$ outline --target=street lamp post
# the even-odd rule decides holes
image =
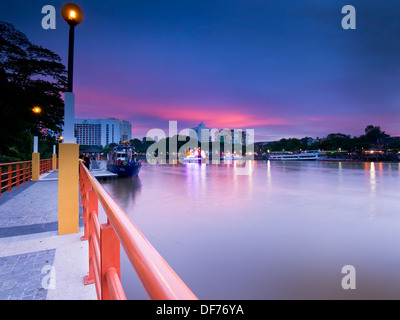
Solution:
[[[38,151],[38,147],[39,125],[39,115],[41,112],[41,108],[37,106],[34,106],[32,110],[35,113],[36,117],[35,130],[33,139],[33,143],[32,164],[32,179],[33,181],[37,181],[39,180],[40,172],[40,155]]]
[[[83,12],[80,7],[73,3],[66,3],[62,8],[61,13],[64,19],[70,26],[69,33],[69,41],[68,64],[68,92],[73,92],[73,66],[74,46],[75,26],[79,24],[83,21],[83,16],[84,18]]]
[[[69,31],[68,61],[68,82],[67,91],[65,94],[65,101],[64,124],[64,132],[63,134],[65,139],[64,142],[71,143],[75,143],[74,130],[74,126],[75,96],[73,93],[74,49],[75,27],[82,22],[84,17],[83,12],[80,7],[73,3],[66,3],[62,8],[61,13],[64,19],[68,24],[70,26]]]
[[[31,110],[35,113],[36,117],[35,130],[34,134],[34,138],[33,151],[34,153],[38,153],[38,145],[39,127],[39,115],[41,112],[41,108],[37,106],[36,106]]]
[[[61,12],[64,19],[70,26],[69,31],[68,68],[68,83],[67,92],[65,92],[64,111],[63,143],[59,144],[59,160],[58,199],[58,234],[66,234],[77,233],[79,229],[79,146],[76,142],[74,135],[74,124],[75,96],[73,92],[73,77],[74,47],[75,27],[83,21],[83,13],[80,7],[73,3],[67,3],[62,7]]]

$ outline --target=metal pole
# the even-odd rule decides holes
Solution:
[[[70,26],[69,33],[69,43],[68,62],[68,92],[73,92],[73,65],[74,45],[74,34],[75,26],[71,24]]]
[[[36,112],[36,119],[35,130],[33,149],[33,153],[38,153],[38,143],[39,131],[40,133],[39,128],[39,124],[38,115]]]

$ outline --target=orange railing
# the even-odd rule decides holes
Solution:
[[[88,169],[81,162],[80,167],[80,182],[81,202],[83,206],[84,230],[83,240],[89,240],[89,273],[85,278],[85,284],[95,283],[98,300],[122,299],[126,298],[121,282],[120,267],[120,243],[125,252],[150,298],[156,300],[193,300],[198,299],[149,242]],[[100,224],[98,218],[98,205],[99,201],[107,216],[107,224]]]
[[[23,162],[0,163],[0,198],[3,191],[11,191],[13,187],[19,187],[21,183],[25,183],[32,179],[32,161],[21,161]],[[52,170],[52,159],[45,159],[40,161],[40,174],[42,174]]]
[[[32,174],[31,161],[22,161],[24,162],[0,163],[0,198],[3,190],[7,191],[11,191],[13,187],[17,187],[21,184],[31,180]]]
[[[40,174],[42,174],[48,172],[52,170],[52,159],[42,159],[44,160],[40,160]]]

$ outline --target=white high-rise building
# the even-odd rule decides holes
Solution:
[[[131,140],[132,137],[131,132],[131,126],[130,122],[112,118],[107,119],[74,119],[74,126],[76,142],[81,145],[103,146],[103,147],[111,143],[118,143]]]

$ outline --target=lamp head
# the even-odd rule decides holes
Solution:
[[[34,113],[38,114],[41,113],[41,108],[37,106],[34,106],[36,107],[32,107],[34,108],[32,109]]]
[[[81,23],[82,22],[84,17],[82,9],[77,5],[73,3],[68,3],[64,4],[61,10],[61,12],[62,16],[67,23],[71,26],[75,26]]]

